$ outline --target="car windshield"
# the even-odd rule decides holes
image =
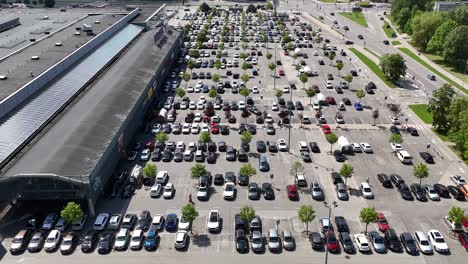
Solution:
[[[429,246],[429,241],[425,240],[421,240],[420,243],[420,244],[425,246]]]
[[[132,237],[132,241],[136,242],[140,241],[140,237],[136,236],[134,237]]]
[[[63,245],[71,245],[72,244],[72,240],[70,239],[66,239],[68,240],[64,240],[62,244]]]
[[[218,214],[214,213],[212,215],[211,213],[210,220],[208,221],[213,222],[217,222],[217,218],[218,220],[217,215]]]
[[[445,243],[445,240],[442,238],[437,238],[435,239],[436,243]]]
[[[374,241],[376,244],[380,244],[383,243],[383,239],[380,237],[376,237],[375,239],[374,237]]]
[[[117,239],[117,241],[126,241],[126,236],[118,236]]]
[[[228,191],[232,191],[233,190],[233,186],[231,185],[227,185],[225,190]]]
[[[335,244],[336,243],[336,239],[335,236],[331,235],[329,235],[327,240],[329,244],[330,243],[331,244]]]
[[[47,238],[47,242],[49,243],[53,243],[55,240],[55,238],[51,237],[53,238]]]
[[[284,239],[285,242],[292,242],[292,237],[288,236],[285,236]]]
[[[270,242],[278,242],[278,237],[270,237]]]
[[[369,188],[364,188],[364,191],[367,192],[371,192],[371,189]]]
[[[31,241],[31,242],[36,243],[37,243],[41,240],[40,239],[39,237],[33,237]]]
[[[24,238],[14,238],[12,242],[15,243],[22,243],[23,239]]]
[[[362,248],[363,247],[367,247],[369,245],[366,243],[361,243]]]
[[[253,243],[258,244],[260,244],[262,240],[261,238],[253,238],[252,242],[253,240]]]

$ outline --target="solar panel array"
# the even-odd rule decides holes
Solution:
[[[37,131],[42,126],[68,101],[94,76],[132,40],[136,36],[141,32],[143,28],[135,25],[129,24],[75,66],[72,69],[52,83],[41,92],[34,96],[16,109],[9,115],[0,122],[0,163],[3,163],[11,154]]]

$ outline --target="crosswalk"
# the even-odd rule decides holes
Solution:
[[[413,124],[408,124],[403,126],[409,127],[416,128],[414,129],[421,130],[425,130],[430,129],[430,127],[426,125],[422,124],[423,125]]]

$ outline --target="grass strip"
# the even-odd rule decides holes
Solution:
[[[411,104],[413,105],[409,105],[409,107],[424,123],[428,124],[432,124],[433,120],[433,118],[432,113],[428,112],[427,109],[428,105],[426,104]]]
[[[394,45],[401,45],[401,42],[399,41],[391,41],[391,44]]]
[[[368,48],[364,48],[364,49],[373,55],[378,58],[380,58],[380,56]]]
[[[368,27],[368,25],[364,15],[362,12],[340,12],[338,14],[364,27]]]
[[[379,67],[379,66],[366,56],[354,48],[350,48],[351,53],[352,52],[368,67],[386,84],[390,87],[392,88],[396,88],[395,84],[392,82],[388,80]]]
[[[395,32],[388,22],[384,22],[384,25],[382,27],[383,31],[384,31],[388,38],[395,38],[393,37],[397,35],[396,34]]]

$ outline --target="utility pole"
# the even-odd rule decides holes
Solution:
[[[328,218],[331,224],[331,219],[330,221],[331,216],[331,212],[332,208],[334,208],[338,206],[337,202],[335,201],[333,201],[333,202],[329,204],[325,201],[324,202],[324,206],[329,209],[328,216]],[[325,264],[328,264],[328,249],[326,249],[325,260]]]

